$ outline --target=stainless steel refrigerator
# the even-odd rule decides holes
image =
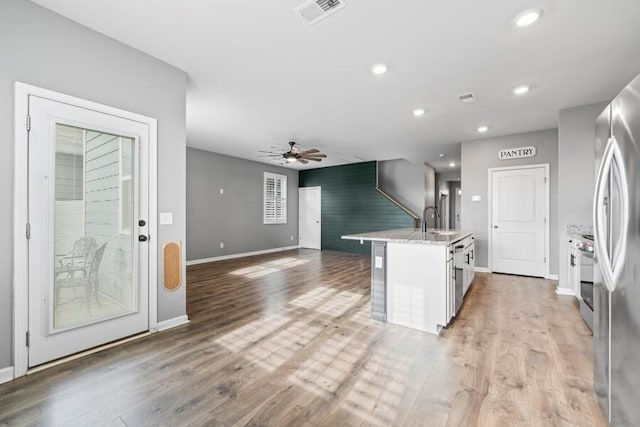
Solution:
[[[595,247],[594,274],[594,384],[602,409],[612,426],[640,426],[640,76],[637,76],[596,119],[596,186],[594,200],[594,243]]]

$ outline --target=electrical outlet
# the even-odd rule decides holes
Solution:
[[[224,242],[220,242],[220,247],[221,249],[224,248]]]
[[[222,188],[221,187],[219,191],[221,195],[224,194],[224,189]]]
[[[294,236],[292,235],[291,234],[290,240],[293,241],[294,240]]]

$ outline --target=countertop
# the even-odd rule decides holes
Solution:
[[[420,229],[414,228],[407,228],[403,229],[398,229],[347,235],[342,236],[342,239],[352,240],[380,241],[402,243],[427,244],[443,244],[447,245],[455,242],[473,234],[475,232],[468,230],[452,230],[428,229],[426,233]],[[438,232],[452,232],[455,234],[438,234]]]

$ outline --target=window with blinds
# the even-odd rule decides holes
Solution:
[[[263,219],[264,224],[283,224],[287,222],[287,176],[264,172],[264,204]]]

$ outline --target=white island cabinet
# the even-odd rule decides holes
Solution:
[[[429,230],[425,232],[414,229],[402,229],[343,236],[343,239],[366,240],[372,241],[372,318],[436,334],[451,321],[460,305],[473,277],[470,270],[474,247],[473,240],[473,232],[450,230]],[[456,257],[456,249],[461,252]],[[385,310],[382,314],[381,307]]]

